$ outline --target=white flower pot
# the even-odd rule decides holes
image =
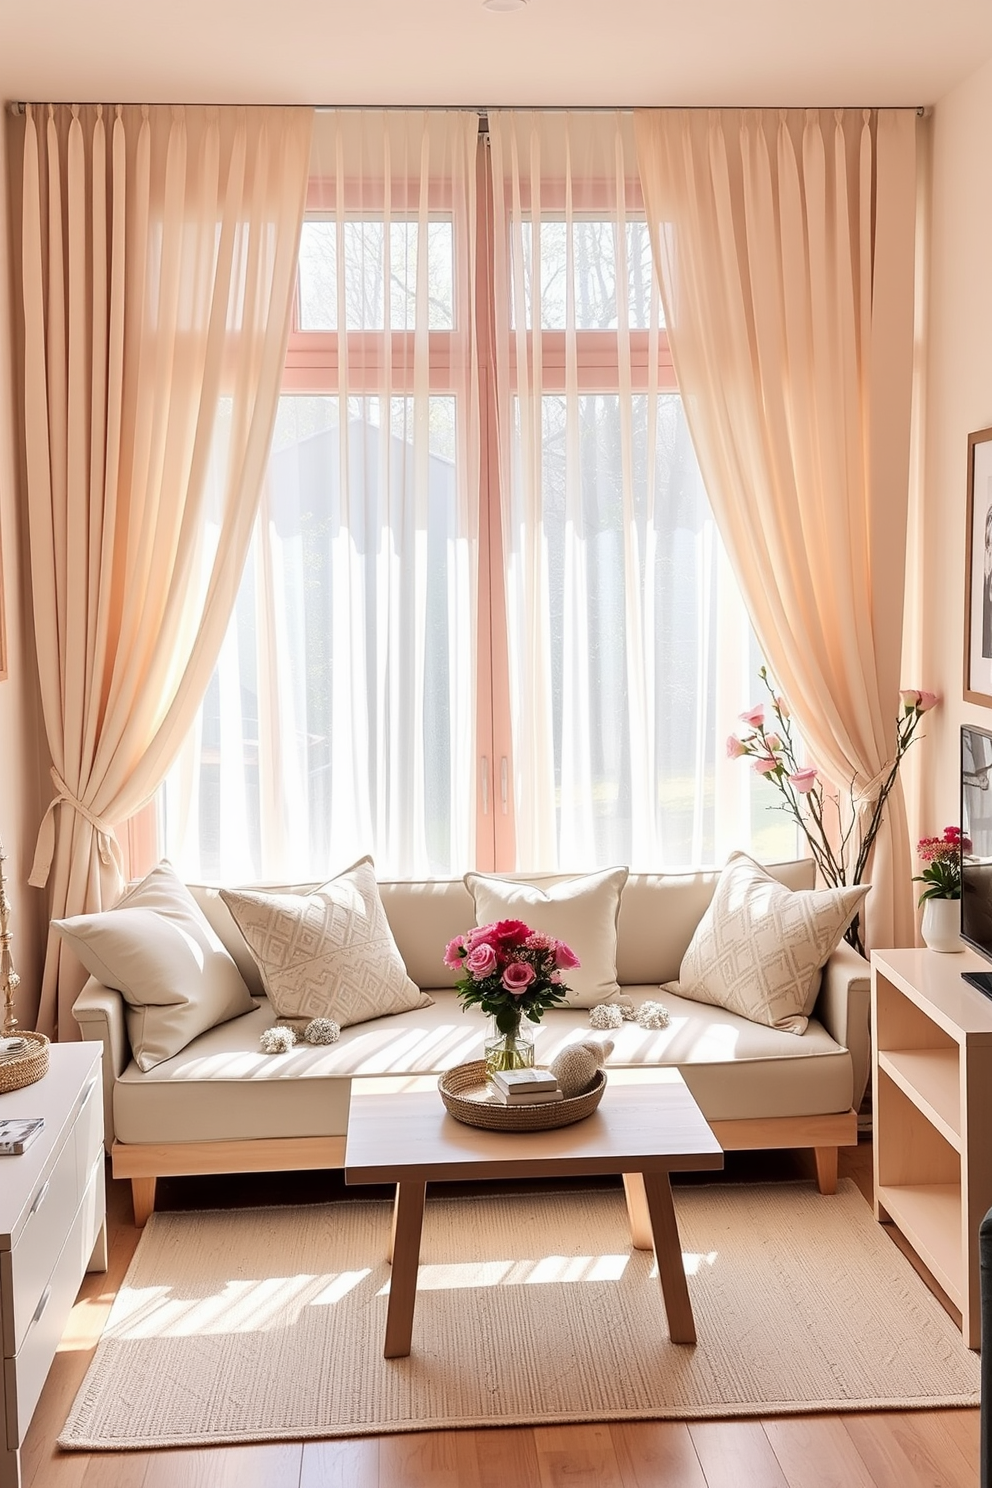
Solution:
[[[960,939],[960,900],[932,898],[924,902],[921,932],[926,946],[935,952],[950,953],[962,952],[964,948]]]

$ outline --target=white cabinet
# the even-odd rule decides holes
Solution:
[[[973,1349],[981,1344],[979,1226],[992,1201],[992,1001],[963,981],[961,971],[989,969],[971,953],[946,954],[910,948],[872,953],[872,1010],[875,1216],[894,1221],[961,1314],[964,1342]]]
[[[0,1095],[0,1118],[44,1116],[44,1130],[21,1156],[0,1156],[0,1350],[3,1372],[0,1393],[0,1488],[16,1488],[20,1481],[19,1451],[86,1269],[106,1270],[106,1251],[101,1044],[86,1042],[52,1046],[50,1068],[43,1079],[20,1090]]]

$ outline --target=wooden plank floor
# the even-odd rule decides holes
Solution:
[[[979,1481],[979,1418],[977,1410],[843,1414],[709,1422],[651,1422],[415,1433],[338,1441],[110,1454],[62,1453],[54,1446],[138,1239],[131,1217],[129,1185],[107,1179],[111,1245],[109,1273],[86,1279],[35,1415],[22,1455],[23,1488],[975,1488]],[[289,1202],[327,1196],[298,1186],[313,1181],[310,1175],[274,1175],[270,1178],[231,1178],[220,1191],[216,1179],[177,1180],[161,1185],[161,1207],[189,1207],[194,1204]],[[727,1179],[796,1176],[804,1159],[797,1155],[731,1154]],[[841,1175],[852,1176],[870,1199],[872,1149],[864,1142],[841,1156]]]

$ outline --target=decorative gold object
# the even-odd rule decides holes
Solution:
[[[5,1040],[18,1040],[13,1052],[6,1052],[0,1059],[0,1093],[21,1088],[38,1080],[46,1073],[49,1065],[49,1040],[44,1034],[26,1030],[17,1033],[18,1023],[14,1009],[14,994],[21,980],[13,966],[11,951],[12,935],[9,928],[11,905],[7,894],[4,868],[6,853],[0,842],[0,986],[3,992],[3,1016],[2,1035]]]

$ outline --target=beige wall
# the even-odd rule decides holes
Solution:
[[[7,645],[7,678],[0,681],[0,835],[7,853],[8,895],[12,905],[13,960],[23,982],[17,998],[17,1012],[21,1026],[33,1027],[46,921],[45,892],[27,886],[42,804],[43,781],[47,768],[47,755],[39,741],[39,712],[29,589],[25,579],[26,525],[22,518],[22,479],[16,452],[17,401],[14,374],[14,321],[11,296],[0,294],[0,540],[2,544],[3,606]],[[10,215],[6,189],[0,187],[0,292],[11,287]],[[7,180],[8,118],[5,108],[0,116],[0,183]]]
[[[992,59],[935,105],[932,122],[931,271],[929,285],[921,576],[922,599],[918,644],[922,663],[918,685],[943,693],[943,706],[931,717],[920,755],[920,829],[932,832],[958,820],[958,728],[966,720],[992,729],[992,710],[962,701],[967,440],[969,432],[992,426],[992,149]]]

